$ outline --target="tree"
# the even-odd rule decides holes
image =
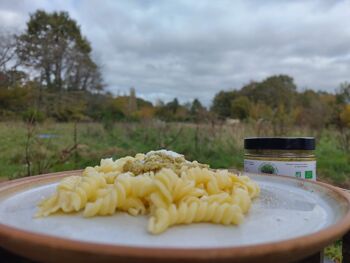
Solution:
[[[197,122],[201,120],[204,116],[206,112],[206,109],[202,106],[201,102],[197,99],[194,99],[191,105],[190,106],[189,110],[191,117],[191,119]]]
[[[250,113],[250,117],[254,120],[259,121],[257,120],[264,121],[268,121],[272,120],[273,116],[273,110],[263,102],[259,102],[257,103],[251,103]]]
[[[224,92],[226,91],[221,91],[215,95],[211,109],[211,110],[219,116],[219,118],[225,118],[230,117],[232,112],[231,103],[238,95],[237,96],[237,91],[230,91]]]
[[[273,114],[273,116],[272,123],[274,136],[284,135],[286,132],[286,127],[290,119],[286,110],[284,104],[280,103],[275,110]]]
[[[41,10],[37,10],[34,14],[30,15],[30,19],[27,23],[27,31],[17,38],[17,47],[16,51],[19,59],[22,65],[35,69],[38,73],[40,79],[43,84],[50,89],[60,91],[64,89],[77,90],[93,90],[101,88],[101,80],[99,70],[97,66],[93,61],[91,57],[91,47],[89,42],[81,34],[80,29],[75,20],[71,19],[67,12],[59,12],[47,13]]]
[[[337,91],[337,98],[339,103],[344,104],[350,104],[350,83],[346,82],[345,82],[343,83],[342,83]]]
[[[340,115],[340,119],[343,125],[346,127],[350,128],[350,104],[349,104],[345,106],[344,107],[341,112]]]
[[[339,115],[338,109],[336,105],[336,99],[334,95],[329,93],[323,92],[318,92],[308,89],[296,95],[296,99],[294,103],[294,123],[300,126],[308,126],[314,129],[321,129],[330,124],[331,123],[337,123]]]
[[[32,97],[34,92],[34,83],[28,82],[24,85],[14,84],[8,88],[4,88],[0,87],[0,120],[3,116],[6,117],[6,115],[14,117],[16,113],[21,113],[29,107],[33,106],[34,102]]]
[[[342,142],[342,147],[348,152],[350,152],[350,104],[346,104],[342,110],[341,109],[340,116],[341,126],[339,127],[341,131],[341,136],[340,138]]]
[[[128,101],[129,99],[128,104],[128,110],[129,114],[131,114],[137,111],[136,94],[135,88],[132,88],[131,87],[129,96]]]
[[[192,115],[196,115],[202,111],[203,109],[204,111],[204,108],[199,100],[197,99],[198,98],[194,99],[192,103],[190,108],[190,112]]]
[[[161,120],[166,121],[186,121],[190,120],[190,112],[189,108],[184,105],[180,105],[180,104],[177,98],[173,98],[175,99],[171,101],[164,105],[165,104],[157,103],[157,104],[154,111],[154,115]]]
[[[0,89],[9,89],[16,86],[24,85],[28,79],[28,75],[23,71],[21,71],[14,69],[10,69],[12,70],[8,70],[1,72],[0,70]]]
[[[242,119],[240,120],[247,119],[250,115],[251,103],[249,99],[248,98],[244,96],[239,96],[241,97],[238,97],[231,102],[232,116],[232,117]]]
[[[102,78],[102,75],[100,71],[100,67],[91,59],[90,55],[87,55],[76,50],[72,50],[70,56],[70,60],[67,64],[68,66],[66,79],[67,89],[70,90],[99,91],[103,90],[104,86]]]
[[[166,106],[173,114],[177,114],[176,113],[179,107],[179,103],[177,98],[174,98],[174,100],[166,104]]]
[[[278,108],[281,103],[285,105],[286,109],[289,110],[294,102],[294,98],[296,94],[296,86],[294,83],[293,78],[287,75],[275,75],[267,78],[261,82],[253,82],[242,88],[241,94],[248,97],[251,101],[258,102],[262,102],[274,109]]]
[[[14,61],[15,53],[15,48],[16,46],[15,41],[15,37],[12,35],[4,31],[0,31],[0,89],[7,89],[16,82],[19,78],[19,71],[15,70],[15,65],[11,65],[13,66],[10,70],[9,68],[9,64]]]
[[[0,31],[0,72],[4,72],[7,71],[8,67],[7,67],[9,62],[14,59],[15,55],[15,50],[16,44],[14,36],[6,32],[2,31]]]

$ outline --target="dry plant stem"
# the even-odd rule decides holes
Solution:
[[[168,143],[164,145],[164,148],[167,148],[174,143],[175,143],[182,133],[183,129],[183,127],[180,127],[180,128],[177,132],[174,138]]]
[[[164,148],[164,138],[165,130],[161,125],[159,128],[158,126],[159,132],[159,146],[160,148]]]
[[[199,138],[199,124],[197,123],[195,131],[194,141],[195,145],[195,148],[196,152],[199,152],[199,142],[198,144]]]
[[[78,164],[78,149],[77,145],[78,147],[77,136],[77,122],[74,122],[74,131],[73,135],[74,143],[74,167],[77,168]]]
[[[350,152],[350,130],[341,126],[340,129],[340,139],[342,143],[342,146],[345,151]]]
[[[27,169],[27,176],[31,176],[32,174],[31,163],[30,146],[33,135],[34,129],[34,115],[32,115],[30,119],[28,121],[26,127],[26,134],[25,153],[25,158]]]
[[[27,137],[25,145],[25,156],[27,171],[27,176],[31,176],[31,166],[30,159],[29,148],[31,137],[31,133],[30,129],[31,129],[29,124],[27,124]]]

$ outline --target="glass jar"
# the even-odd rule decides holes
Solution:
[[[257,137],[253,138],[245,138],[244,143],[245,152],[244,159],[244,171],[252,173],[259,173],[291,176],[306,179],[316,180],[316,159],[314,151],[315,151],[315,139],[312,137]]]

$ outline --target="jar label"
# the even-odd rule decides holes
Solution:
[[[258,160],[244,159],[244,171],[251,173],[259,173],[280,175],[293,176],[299,178],[307,179],[316,180],[316,161],[300,161],[296,162],[290,161],[268,161]]]

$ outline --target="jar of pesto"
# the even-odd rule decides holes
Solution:
[[[260,173],[281,175],[292,176],[300,178],[316,180],[316,159],[314,151],[315,151],[315,139],[312,137],[256,137],[254,138],[245,138],[244,143],[245,154],[244,157],[244,171],[252,173]]]

